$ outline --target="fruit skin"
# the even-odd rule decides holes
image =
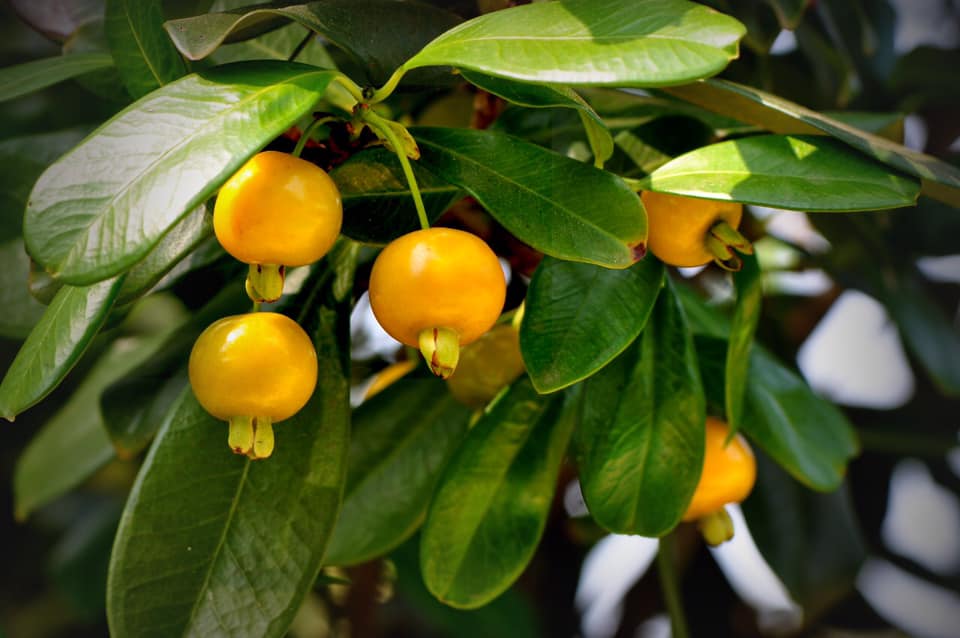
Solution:
[[[642,191],[641,198],[647,214],[649,229],[647,248],[664,263],[682,267],[701,266],[714,260],[714,254],[709,251],[706,245],[707,236],[712,226],[720,221],[725,221],[734,229],[738,228],[742,218],[742,205],[738,203],[699,199],[649,191]]]
[[[419,347],[419,334],[423,329],[446,328],[458,332],[460,345],[468,344],[483,335],[497,320],[505,302],[506,284],[498,259],[485,242],[470,233],[448,228],[430,228],[409,233],[391,242],[376,259],[371,273],[369,289],[371,307],[380,325],[394,338],[407,345]]]
[[[754,456],[747,442],[739,435],[735,436],[725,448],[724,444],[730,432],[728,425],[722,420],[709,416],[706,421],[706,441],[704,467],[692,500],[683,517],[683,521],[692,521],[719,511],[727,504],[742,502],[749,494],[755,482],[756,474],[756,464]]]
[[[325,256],[339,235],[342,222],[342,202],[337,186],[325,171],[311,163],[288,154],[274,151],[265,151],[254,156],[222,186],[217,197],[213,217],[215,234],[225,250],[240,261],[250,264],[269,264],[297,266],[310,264]]]
[[[284,315],[268,312],[258,312],[222,318],[207,327],[194,344],[189,361],[189,378],[196,398],[209,413],[223,421],[238,416],[267,417],[274,421],[286,420],[300,410],[311,397],[317,381],[317,356],[311,340],[298,324]]]

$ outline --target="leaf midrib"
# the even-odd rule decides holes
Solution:
[[[158,86],[164,86],[165,82],[161,78],[154,66],[140,38],[140,36],[133,23],[129,8],[129,0],[125,0],[123,4],[124,8],[123,12],[130,30],[133,40],[141,54],[142,58],[150,72],[154,77]]]

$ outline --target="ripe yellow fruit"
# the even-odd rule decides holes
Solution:
[[[703,470],[692,500],[683,517],[683,521],[692,521],[721,510],[728,504],[742,502],[750,493],[754,485],[756,477],[756,463],[753,453],[744,438],[738,434],[725,446],[730,431],[728,425],[722,420],[709,416],[706,421],[706,444]]]
[[[664,263],[681,267],[701,266],[719,258],[708,244],[711,231],[717,224],[724,222],[734,231],[738,228],[742,218],[742,205],[738,203],[692,198],[644,190],[640,195],[648,217],[648,249]],[[741,244],[732,246],[746,252]]]

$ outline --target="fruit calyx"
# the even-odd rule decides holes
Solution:
[[[732,539],[734,535],[734,529],[733,522],[729,514],[724,507],[700,518],[697,522],[698,528],[707,544],[713,547],[717,546]]]
[[[228,443],[233,453],[245,455],[252,460],[257,460],[267,458],[272,454],[274,447],[274,435],[271,417],[234,416],[229,419],[229,430]]]
[[[707,249],[713,257],[715,262],[722,268],[729,271],[736,272],[742,268],[742,260],[736,253],[753,254],[752,244],[737,230],[726,221],[721,220],[711,227],[705,239]]]
[[[246,291],[251,300],[258,303],[263,302],[269,303],[277,300],[282,296],[285,276],[285,269],[284,265],[268,264],[250,264],[246,285]]]
[[[440,327],[441,328],[428,328],[421,331],[418,336],[419,346],[421,352],[432,372],[437,376],[443,379],[450,377],[455,370],[459,360],[460,348],[460,334],[453,329]]]

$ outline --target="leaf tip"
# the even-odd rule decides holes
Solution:
[[[639,262],[645,258],[647,254],[647,247],[646,242],[640,242],[630,247],[633,260],[633,263]]]

